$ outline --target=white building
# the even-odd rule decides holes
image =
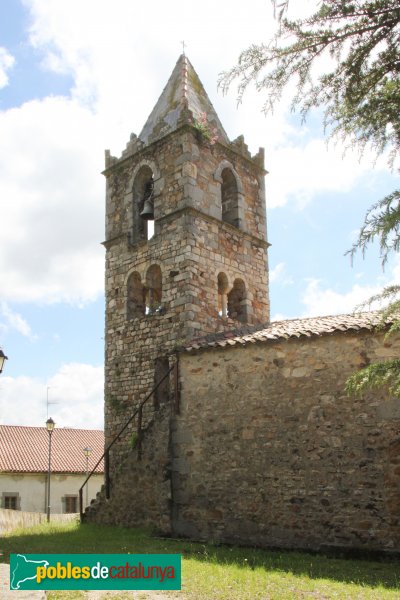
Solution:
[[[35,427],[0,425],[0,508],[43,513],[47,512],[47,487],[49,448],[49,433],[45,427]],[[78,490],[86,478],[86,458],[84,449],[89,447],[92,451],[88,459],[88,472],[92,470],[104,452],[104,431],[62,428],[56,427],[52,433],[51,446],[51,466],[50,497],[51,513],[55,514],[79,512]],[[96,496],[103,482],[104,468],[102,461],[88,483],[88,494],[84,489],[83,496],[84,505]]]

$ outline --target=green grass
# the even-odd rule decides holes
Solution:
[[[257,549],[207,545],[187,541],[169,540],[152,537],[144,530],[73,523],[63,524],[47,524],[24,530],[17,530],[1,539],[0,548],[4,561],[8,562],[10,553],[179,553],[183,555],[182,571],[183,591],[178,597],[193,600],[277,600],[308,598],[324,599],[374,599],[379,600],[400,598],[399,562],[342,559],[296,552],[266,551]],[[81,592],[53,592],[49,594],[49,600],[73,600],[84,599],[86,595]],[[116,598],[129,598],[128,594],[121,593]],[[172,593],[165,593],[166,598],[176,596]]]

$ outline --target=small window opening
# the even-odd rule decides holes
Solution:
[[[228,313],[227,295],[228,287],[228,280],[226,274],[222,272],[218,274],[218,314],[223,317],[227,317]]]
[[[170,377],[166,376],[169,370],[169,362],[168,358],[157,358],[155,362],[155,366],[154,381],[155,386],[161,381],[154,394],[154,408],[157,409],[161,406],[159,405],[168,401],[170,397],[170,385],[169,378]],[[164,376],[165,378],[161,383]]]
[[[222,220],[238,228],[240,227],[238,199],[238,189],[236,179],[233,173],[229,168],[224,168],[221,174],[222,181],[221,188]]]
[[[19,494],[17,493],[3,493],[3,507],[4,509],[15,510],[20,510],[20,501]]]
[[[246,290],[245,283],[240,279],[236,279],[233,286],[232,290],[228,293],[228,304],[227,308],[228,312],[228,316],[233,319],[237,320],[243,323],[246,323],[248,319],[247,309],[247,305]]]
[[[78,499],[76,495],[66,495],[64,498],[65,513],[71,514],[72,513],[76,513],[78,512],[77,507],[77,499]]]
[[[157,265],[151,265],[146,274],[146,306],[145,311],[147,315],[159,313],[162,306],[162,275],[161,268]]]
[[[145,314],[146,306],[145,293],[145,289],[142,284],[140,274],[134,271],[128,278],[127,301],[127,315],[128,319],[142,316]]]

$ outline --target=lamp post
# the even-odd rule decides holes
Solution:
[[[8,358],[0,348],[0,372],[1,374],[4,366],[5,360],[9,359]]]
[[[83,450],[84,454],[86,458],[86,479],[88,476],[88,466],[89,458],[92,452],[92,448],[88,447],[85,447]],[[88,481],[86,484],[86,505],[87,507],[89,503],[88,496]]]
[[[52,435],[55,425],[55,423],[52,418],[48,418],[46,422],[46,428],[48,432],[49,436],[48,459],[48,466],[47,489],[47,522],[50,522],[50,507],[51,509],[50,500],[50,487],[51,465],[51,447]]]

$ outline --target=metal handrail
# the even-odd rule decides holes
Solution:
[[[79,489],[79,501],[80,521],[83,522],[83,489],[103,459],[104,457],[105,487],[106,498],[109,499],[110,495],[109,459],[109,452],[111,448],[121,436],[126,429],[135,417],[139,414],[139,427],[141,430],[142,416],[142,410],[144,405],[154,393],[165,379],[167,378],[175,367],[175,363],[165,374],[146,397],[138,406],[134,412],[116,436],[107,447],[102,455]]]

